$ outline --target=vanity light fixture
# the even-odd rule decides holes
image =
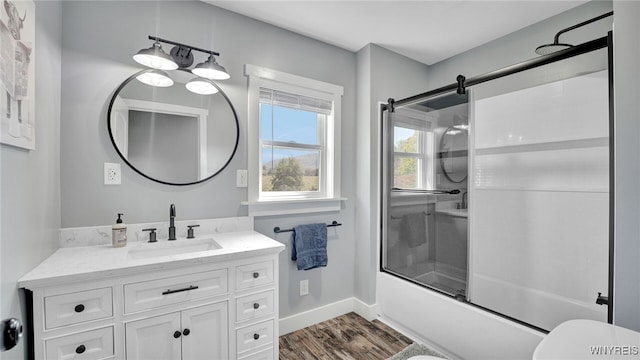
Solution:
[[[198,51],[209,55],[207,60],[197,65],[190,71],[197,76],[213,80],[225,80],[231,77],[224,67],[217,63],[215,57],[220,55],[218,52],[212,51],[152,36],[148,36],[149,39],[155,41],[152,47],[148,49],[143,49],[133,56],[135,61],[145,66],[163,70],[171,70],[180,69],[187,70],[194,63],[194,57],[191,51]],[[165,53],[162,49],[160,43],[165,43],[174,45],[169,54]]]
[[[169,77],[167,73],[161,70],[157,69],[152,69],[148,71],[141,74],[136,77],[137,80],[145,84],[156,87],[169,87],[173,85],[174,81]]]
[[[218,92],[218,90],[209,79],[198,77],[191,80],[185,85],[188,90],[194,93],[202,95],[209,95],[214,94]]]
[[[172,57],[164,52],[161,45],[158,41],[155,41],[152,47],[140,50],[133,57],[134,60],[142,65],[156,69],[165,70],[174,70],[178,68],[178,64],[174,61]]]
[[[197,65],[191,72],[201,77],[214,80],[225,80],[230,78],[230,76],[224,67],[217,63],[213,54],[211,54],[208,59],[204,62]]]

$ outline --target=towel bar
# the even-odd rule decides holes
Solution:
[[[294,230],[293,228],[289,229],[282,229],[279,227],[274,227],[274,233],[291,232]],[[343,224],[336,222],[338,221],[334,221],[330,224],[325,225],[328,227],[335,227],[340,226]]]

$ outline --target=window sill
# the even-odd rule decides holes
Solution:
[[[248,206],[248,212],[249,216],[267,216],[293,214],[327,212],[331,212],[340,211],[342,207],[342,202],[347,200],[347,198],[341,198],[295,199],[287,199],[265,200],[253,202],[241,202],[242,205]]]

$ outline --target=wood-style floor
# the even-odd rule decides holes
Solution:
[[[311,360],[315,359],[330,360],[385,360],[412,343],[410,339],[377,320],[370,322],[354,313],[350,313],[285,335],[279,337],[280,360]]]

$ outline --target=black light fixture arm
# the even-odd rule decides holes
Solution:
[[[215,56],[219,56],[221,55],[217,52],[210,50],[208,50],[181,43],[176,42],[149,35],[148,37],[151,41],[152,40],[169,44],[181,47],[187,48],[209,54]]]
[[[613,15],[615,13],[612,11],[593,18],[585,21],[581,23],[577,24],[561,30],[555,35],[554,39],[554,43],[557,44],[559,43],[559,36],[565,33],[594,22]]]

